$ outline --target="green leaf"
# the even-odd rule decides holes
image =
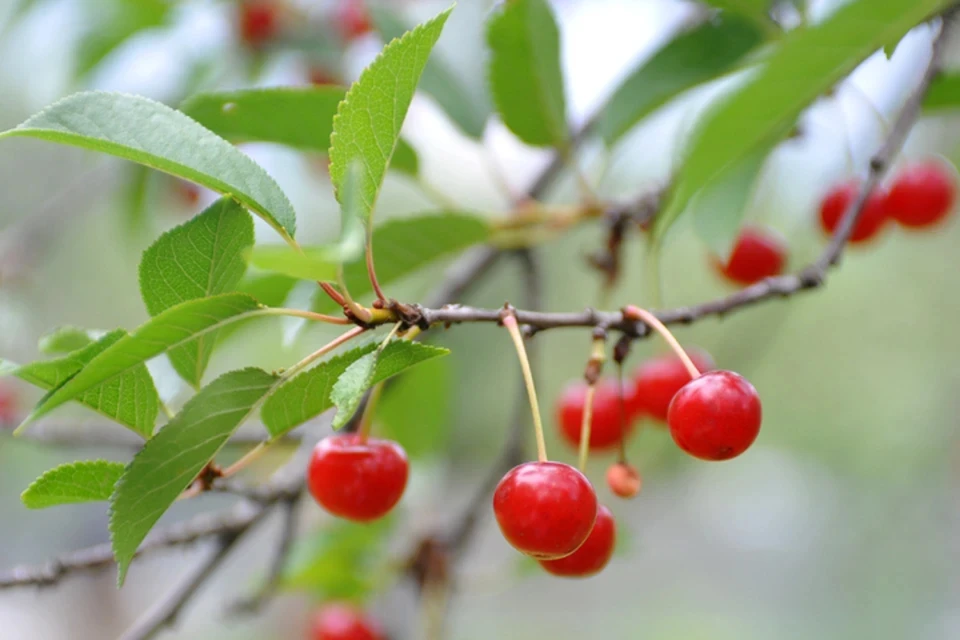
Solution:
[[[30,423],[61,405],[105,384],[120,384],[127,373],[135,370],[152,358],[230,323],[246,318],[270,314],[255,300],[246,295],[233,293],[184,302],[167,310],[148,321],[130,335],[124,335],[105,348],[75,375],[46,396],[14,433],[20,432]]]
[[[66,400],[75,400],[147,438],[152,434],[159,407],[159,398],[151,377],[143,362],[129,367],[113,378],[94,383]],[[106,334],[96,341],[63,357],[35,362],[21,366],[11,371],[13,375],[44,390],[53,390],[42,399],[38,408],[70,382],[95,359],[128,337],[124,330],[118,329]]]
[[[727,173],[746,157],[765,146],[773,146],[787,134],[805,108],[879,48],[901,36],[944,6],[947,0],[856,0],[841,7],[822,22],[809,27],[797,29],[785,35],[777,48],[744,83],[728,95],[702,119],[686,150],[685,161],[678,172],[665,209],[655,220],[654,241],[660,240],[697,192]]]
[[[957,109],[960,105],[960,73],[943,73],[936,78],[931,85],[924,99],[923,108],[926,113]]]
[[[116,0],[109,2],[98,2],[96,7],[100,20],[84,37],[75,58],[77,74],[83,76],[96,66],[119,45],[140,31],[162,25],[166,20],[172,6],[167,0]]]
[[[452,395],[455,385],[449,359],[433,359],[406,372],[385,388],[377,408],[377,421],[381,428],[383,435],[398,442],[412,459],[422,458],[445,450],[451,431],[449,422]]]
[[[382,287],[395,282],[440,259],[452,256],[471,246],[482,243],[489,239],[491,231],[488,221],[472,215],[450,213],[446,214],[429,214],[410,218],[392,219],[374,229],[372,243],[375,251],[377,277]],[[344,265],[344,281],[353,298],[361,299],[373,291],[363,262]],[[321,290],[315,299],[314,309],[318,311],[334,311],[337,307]]]
[[[772,33],[776,31],[778,27],[769,19],[769,11],[774,3],[773,0],[705,0],[707,4],[711,5],[716,8],[731,12],[736,13],[749,18],[756,24],[760,25],[767,31]]]
[[[265,273],[252,273],[245,276],[237,285],[237,291],[248,295],[259,301],[266,306],[271,307],[283,306],[297,282],[296,279],[277,274]]]
[[[284,237],[293,237],[295,233],[295,213],[288,199],[273,179],[258,165],[235,147],[183,114],[155,101],[140,96],[103,92],[80,92],[67,97],[51,105],[13,129],[0,133],[0,138],[13,136],[32,137],[107,153],[181,177],[236,199],[259,215]]]
[[[335,383],[350,365],[377,349],[377,344],[368,344],[323,362],[312,369],[298,375],[286,382],[270,396],[264,404],[261,414],[264,424],[272,438],[280,437],[299,425],[313,418],[334,406],[330,396]],[[376,362],[375,371],[368,384],[373,385],[429,359],[449,354],[449,350],[442,348],[404,340],[396,340],[387,345]]]
[[[40,351],[45,354],[62,354],[78,350],[88,346],[102,336],[102,332],[96,332],[69,325],[56,328],[41,337],[38,346]]]
[[[503,4],[488,22],[487,39],[490,50],[489,77],[494,102],[504,123],[515,135],[528,144],[538,146],[565,146],[568,140],[563,74],[561,69],[559,29],[548,3],[544,0],[512,0]]]
[[[402,139],[400,139],[395,149],[389,168],[396,171],[407,175],[413,178],[417,177],[419,173],[419,158],[415,149]]]
[[[112,544],[118,567],[118,584],[122,585],[128,568],[137,548],[157,521],[213,458],[241,424],[276,385],[280,378],[253,367],[224,374],[202,389],[188,401],[177,415],[147,443],[126,468],[111,497],[110,531]]]
[[[363,356],[351,364],[340,376],[334,384],[330,393],[330,399],[338,409],[331,424],[334,430],[342,428],[350,419],[356,411],[365,392],[371,385],[380,351],[377,350]]]
[[[164,233],[144,252],[139,269],[140,290],[148,311],[154,316],[179,303],[235,290],[245,270],[244,253],[254,244],[254,231],[252,218],[238,203],[228,198],[221,198],[200,214],[187,222]],[[172,350],[168,354],[174,368],[184,380],[196,388],[200,386],[203,374],[211,357],[217,337],[216,332],[211,332]]]
[[[763,41],[762,32],[751,22],[735,16],[727,16],[702,25],[691,31],[680,34],[631,72],[617,88],[601,111],[598,128],[606,144],[610,147],[644,118],[681,93],[728,72]]]
[[[330,154],[330,175],[339,200],[349,167],[357,160],[364,168],[359,191],[364,211],[363,220],[369,220],[387,169],[393,155],[404,119],[430,52],[439,37],[451,8],[400,38],[389,43],[348,91],[333,121]]]
[[[91,460],[63,464],[45,472],[30,485],[21,495],[21,500],[27,508],[38,509],[65,504],[101,501],[109,500],[115,484],[125,469],[124,463],[101,460]]]

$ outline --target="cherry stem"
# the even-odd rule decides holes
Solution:
[[[371,431],[376,407],[381,396],[383,388],[383,381],[374,385],[369,396],[361,418],[357,433],[359,441],[362,444],[366,442]]]
[[[342,295],[344,300],[344,306],[357,318],[364,322],[370,322],[372,319],[372,315],[369,310],[363,307],[354,301],[350,295],[345,283],[342,263],[338,268],[338,283],[342,291]]]
[[[366,260],[366,265],[368,276],[374,292],[378,300],[386,303],[386,297],[377,279],[374,261],[372,238],[372,229],[370,225],[367,225]]]
[[[342,307],[346,306],[346,300],[332,284],[328,282],[318,281],[319,285],[328,296],[337,304]]]
[[[221,477],[231,477],[256,460],[268,449],[269,442],[260,442],[253,448],[232,464],[223,470]]]
[[[626,424],[627,420],[624,396],[623,375],[623,367],[622,362],[617,362],[618,392],[620,420],[620,436],[618,446],[618,462],[625,465],[627,461],[625,442],[626,436]]]
[[[594,383],[588,385],[584,402],[583,415],[581,426],[579,449],[579,459],[578,466],[580,471],[585,473],[589,454],[589,444],[591,432],[593,407],[593,403],[596,387]]]
[[[344,325],[350,324],[349,320],[345,318],[327,315],[299,309],[281,308],[271,308],[266,310],[268,315],[277,315],[304,318],[308,320],[327,323],[329,324]]]
[[[533,418],[539,462],[544,462],[548,461],[546,449],[544,434],[534,381],[523,339],[515,316],[511,314],[505,314],[502,320],[503,325],[507,330],[515,346],[522,371],[530,403]]]
[[[623,316],[628,319],[639,319],[657,331],[681,360],[693,379],[699,378],[700,372],[681,345],[669,330],[655,315],[644,309],[631,305],[629,305],[623,309]]]

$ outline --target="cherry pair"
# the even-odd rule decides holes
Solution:
[[[280,18],[282,6],[281,0],[245,0],[239,4],[239,33],[241,41],[246,45],[254,49],[262,48],[279,35],[281,24]],[[361,0],[340,0],[336,6],[333,22],[342,38],[348,42],[364,36],[372,30],[369,16]]]
[[[341,603],[335,603],[324,606],[316,615],[311,625],[310,634],[312,640],[384,640],[385,636],[376,622],[362,612],[349,604]]]

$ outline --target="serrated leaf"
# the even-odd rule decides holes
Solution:
[[[144,363],[128,368],[112,379],[93,384],[70,398],[148,438],[152,434],[159,409],[159,398],[152,378]],[[10,372],[26,382],[45,390],[52,390],[41,401],[41,405],[70,381],[92,361],[128,336],[124,330],[118,329],[104,335],[95,342],[59,358],[38,361],[15,368]]]
[[[277,384],[279,377],[254,368],[249,368],[224,374],[202,389],[188,401],[177,415],[146,444],[124,471],[111,497],[110,533],[112,545],[118,566],[118,584],[122,585],[128,568],[137,548],[161,516],[213,458],[241,424]]]
[[[243,275],[246,266],[243,254],[254,244],[254,231],[252,218],[238,203],[228,198],[221,198],[189,221],[164,233],[145,251],[140,263],[139,276],[141,294],[149,312],[154,316],[181,302],[233,291]],[[168,355],[175,370],[190,386],[199,387],[217,338],[217,332],[211,332],[169,351]]]
[[[541,146],[565,146],[568,140],[569,133],[567,124],[563,74],[561,68],[559,29],[547,0],[512,0],[503,4],[488,22],[487,39],[490,50],[489,67],[489,78],[493,100],[504,124],[519,138],[530,145]]]
[[[51,105],[13,129],[0,133],[0,137],[31,137],[80,147],[109,154],[155,168],[197,183],[219,193],[233,197],[259,215],[283,236],[292,238],[295,233],[295,214],[291,204],[274,180],[258,165],[235,147],[185,115],[162,104],[143,97],[109,92],[80,92],[67,97]]]
[[[100,460],[74,462],[60,465],[45,472],[30,485],[21,495],[21,500],[27,508],[38,509],[65,504],[101,501],[108,500],[125,467],[124,463]]]
[[[57,328],[43,335],[39,340],[38,347],[41,353],[48,354],[62,354],[78,350],[88,346],[104,334],[69,325]]]
[[[232,322],[270,313],[254,299],[246,295],[233,293],[184,302],[165,311],[142,325],[132,334],[122,336],[97,355],[75,375],[45,397],[14,433],[20,432],[30,423],[59,406],[107,383],[114,383],[125,374],[136,369],[152,358]]]
[[[299,425],[315,417],[334,406],[330,396],[335,383],[351,364],[376,350],[377,344],[368,344],[323,362],[315,367],[298,375],[286,382],[269,397],[262,408],[261,417],[272,438],[280,437]],[[377,361],[370,385],[376,384],[424,361],[448,354],[449,350],[442,348],[404,340],[395,340],[386,346]]]
[[[610,147],[645,117],[683,92],[728,72],[763,41],[762,32],[753,22],[734,16],[726,16],[680,34],[632,71],[620,84],[601,111],[598,128],[606,144]]]
[[[654,240],[659,241],[696,193],[723,175],[747,156],[764,146],[773,146],[788,133],[803,109],[885,44],[894,40],[945,6],[947,0],[856,0],[841,7],[819,24],[793,30],[784,36],[776,50],[742,84],[723,99],[703,117],[685,152],[685,161],[679,169],[664,210],[655,220]]]
[[[434,359],[403,373],[385,389],[377,407],[377,421],[385,436],[398,442],[412,459],[428,456],[445,450],[451,431],[449,419],[452,394],[455,385],[449,359]]]
[[[403,122],[430,52],[439,37],[451,8],[388,44],[374,61],[368,66],[346,94],[333,121],[330,154],[330,175],[339,200],[349,168],[355,161],[359,161],[364,169],[359,190],[365,221],[369,220],[387,169],[394,152]]]
[[[960,73],[942,73],[932,82],[923,102],[923,110],[928,113],[957,109],[960,105]]]
[[[331,390],[330,399],[338,409],[331,424],[334,431],[342,428],[350,419],[356,411],[365,392],[371,385],[380,351],[377,350],[360,358],[351,364],[339,377]]]

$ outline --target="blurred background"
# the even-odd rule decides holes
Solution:
[[[621,525],[620,552],[605,572],[587,581],[565,581],[527,570],[487,516],[460,572],[461,582],[451,604],[448,637],[458,640],[596,637],[653,640],[765,640],[773,638],[960,638],[960,394],[960,337],[953,326],[960,311],[959,227],[954,220],[932,232],[892,233],[849,252],[825,289],[678,329],[680,341],[707,349],[721,367],[740,371],[756,385],[764,402],[764,426],[756,445],[734,462],[707,465],[681,454],[661,428],[643,429],[628,451],[644,477],[644,491],[632,502],[614,501],[601,480],[608,460],[596,458],[588,473]],[[253,46],[241,36],[237,2],[160,2],[163,17],[122,40],[126,0],[0,0],[0,130],[14,126],[47,104],[77,90],[95,88],[142,94],[174,105],[198,89],[352,81],[383,45],[374,31],[344,46],[323,30],[335,0],[289,0],[280,18],[291,37],[274,46]],[[94,329],[133,328],[148,318],[136,284],[139,255],[161,231],[185,220],[215,198],[164,175],[152,174],[135,197],[133,166],[88,152],[14,138],[0,147],[0,356],[20,363],[36,360],[38,338],[64,323]],[[767,163],[744,218],[777,228],[789,240],[791,268],[809,263],[825,244],[815,223],[818,204],[829,188],[864,169],[927,62],[932,31],[922,26],[909,34],[890,59],[878,53],[803,116],[801,137],[781,145]],[[415,455],[412,482],[398,515],[404,526],[388,545],[402,553],[414,532],[441,526],[460,511],[497,452],[511,419],[520,374],[508,339],[492,326],[449,329],[438,340],[455,352],[422,375],[432,380],[416,411],[436,427]],[[403,131],[420,156],[420,181],[391,173],[377,207],[378,220],[439,208],[438,201],[494,216],[509,210],[509,191],[526,189],[551,155],[525,147],[492,118],[480,142],[462,135],[429,96],[417,95]],[[4,640],[113,639],[182,577],[204,552],[203,543],[138,560],[121,592],[112,569],[67,579],[54,587],[0,591],[0,637]],[[697,7],[675,0],[556,0],[552,4],[561,24],[567,96],[574,122],[582,121],[626,71],[666,41]],[[134,450],[120,446],[73,448],[0,437],[0,567],[40,563],[64,552],[107,541],[107,507],[103,503],[29,512],[19,501],[19,492],[48,467],[83,457],[128,461]],[[283,595],[258,617],[226,615],[226,604],[257,587],[280,523],[273,518],[253,532],[162,638],[302,638],[315,597],[309,590]],[[650,117],[611,151],[587,144],[581,166],[603,197],[630,197],[664,182],[698,110],[717,87],[692,91]],[[275,177],[297,209],[302,242],[317,242],[335,235],[339,218],[323,158],[253,143],[242,147]],[[536,249],[543,265],[546,309],[567,310],[600,304],[600,277],[580,260],[605,241],[600,225],[585,225]],[[280,320],[238,330],[214,357],[208,379],[239,365],[283,367],[323,343],[329,332]],[[680,223],[663,250],[664,306],[696,303],[729,292],[688,224]],[[572,463],[576,455],[556,437],[551,407],[566,383],[580,376],[590,345],[585,331],[551,331],[535,338],[550,455]],[[492,2],[460,0],[435,52],[479,86],[483,72],[483,20]],[[946,115],[924,118],[912,134],[902,158],[958,157],[960,122]],[[395,638],[416,638],[418,606],[410,588],[387,591],[370,605]],[[641,241],[632,235],[623,276],[609,304],[652,304]],[[468,298],[477,305],[523,304],[516,261],[504,260]],[[50,418],[52,430],[99,429],[100,419],[72,406]],[[175,507],[163,523],[229,505],[233,498],[211,494]],[[442,1],[387,2],[410,26],[447,6]],[[399,299],[421,300],[441,271],[433,268],[390,289]],[[164,400],[187,397],[168,364],[150,364]],[[2,378],[2,391],[26,412],[40,393],[17,380]],[[311,501],[301,510],[304,537],[329,523]],[[652,339],[635,345],[629,367],[664,349]],[[561,179],[549,199],[572,202],[575,184]],[[814,21],[837,2],[810,0],[805,9]],[[307,305],[311,291],[296,288],[287,306]],[[257,226],[258,242],[274,242],[266,226]],[[320,425],[303,436],[319,438],[328,428]]]

